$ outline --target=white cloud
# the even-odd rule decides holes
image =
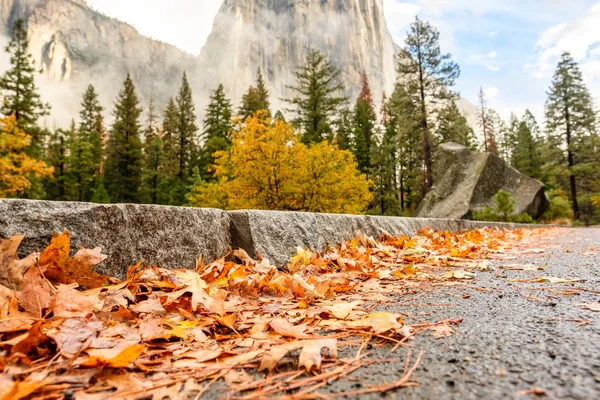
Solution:
[[[501,69],[496,65],[494,61],[496,60],[497,56],[497,52],[494,50],[489,53],[485,54],[474,54],[469,56],[468,61],[474,64],[478,64],[484,67],[488,70],[492,72],[496,72]]]
[[[489,37],[494,38],[498,35],[499,32],[496,29],[495,31],[489,32],[488,35]]]
[[[87,0],[88,4],[95,9],[115,18],[128,22],[144,35],[172,44],[192,54],[198,55],[212,28],[213,20],[222,2],[217,0]]]
[[[492,100],[496,98],[499,95],[500,91],[497,87],[487,87],[489,88],[485,88],[484,91],[485,96],[488,100]]]
[[[384,0],[384,10],[388,27],[394,39],[397,44],[402,44],[404,41],[408,27],[418,13],[420,9],[418,5],[399,2],[396,0]]]
[[[596,67],[590,66],[586,67],[586,64],[594,61],[590,58],[600,55],[600,51],[597,46],[600,42],[600,1],[590,8],[585,15],[569,23],[561,23],[546,30],[540,37],[537,42],[538,52],[537,59],[534,63],[526,65],[525,69],[530,72],[534,78],[542,79],[546,79],[552,75],[555,69],[558,59],[562,53],[567,51],[571,53],[575,60],[581,64],[583,70],[594,71],[587,74],[594,78],[600,75],[596,75],[597,71]]]

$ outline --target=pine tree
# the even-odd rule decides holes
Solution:
[[[451,60],[451,55],[441,53],[439,41],[439,31],[427,22],[422,21],[417,17],[411,25],[404,46],[401,51],[398,66],[399,77],[408,87],[408,92],[417,94],[419,104],[419,119],[422,136],[423,153],[425,168],[424,191],[428,191],[433,186],[433,150],[434,138],[431,129],[431,119],[450,102],[456,101],[457,95],[449,89],[454,85],[460,74],[459,66]]]
[[[494,117],[487,105],[485,94],[482,87],[480,89],[479,98],[478,119],[478,123],[481,130],[483,134],[483,150],[486,152],[491,152],[493,153],[497,151],[496,146],[496,139],[494,136]]]
[[[248,91],[242,96],[242,104],[238,112],[243,121],[254,114],[259,111],[265,111],[264,115],[268,118],[271,118],[270,103],[270,94],[266,86],[260,66],[257,71],[257,79],[255,85],[249,87]]]
[[[177,132],[178,118],[178,108],[173,98],[170,98],[163,114],[162,133],[162,140],[163,146],[162,151],[161,174],[160,187],[158,199],[158,204],[170,204],[170,195],[174,188],[178,174],[178,168],[179,164],[177,151],[178,147],[178,136]]]
[[[354,130],[355,126],[354,121],[354,113],[350,110],[346,109],[342,109],[338,114],[338,118],[335,120],[334,125],[335,137],[334,141],[341,150],[352,150],[355,148],[354,137]]]
[[[454,142],[462,145],[473,150],[475,146],[475,139],[473,129],[468,124],[467,120],[458,108],[455,102],[451,102],[448,106],[440,111],[438,118],[438,130],[437,128],[438,137],[441,143]]]
[[[104,130],[104,122],[102,113],[104,109],[99,103],[98,96],[93,86],[89,85],[83,96],[83,100],[81,105],[79,129],[77,129],[73,126],[71,130],[73,139],[71,143],[71,168],[69,172],[69,179],[72,185],[72,192],[71,199],[79,201],[90,201],[93,195],[93,191],[99,185],[101,178],[100,174],[103,161],[103,147],[102,138]]]
[[[339,80],[340,71],[331,64],[322,53],[315,51],[310,51],[306,65],[298,69],[295,74],[296,78],[296,85],[287,87],[295,93],[295,97],[285,100],[294,107],[290,111],[294,113],[296,117],[293,121],[294,126],[301,131],[303,143],[314,143],[333,139],[333,129],[334,119],[339,111],[347,102],[347,98],[342,95],[343,87]]]
[[[233,128],[232,119],[231,104],[230,100],[226,98],[223,85],[221,83],[216,90],[211,95],[209,104],[206,109],[203,127],[203,133],[204,145],[201,153],[200,166],[200,176],[206,180],[212,180],[213,174],[211,167],[215,162],[214,154],[219,151],[225,151],[231,146],[232,132]]]
[[[69,170],[69,148],[71,144],[72,137],[72,133],[58,128],[50,137],[48,145],[47,156],[49,165],[54,168],[54,175],[52,179],[47,180],[45,187],[46,194],[48,199],[62,201],[68,200]]]
[[[513,157],[513,166],[521,172],[529,176],[537,179],[541,179],[541,158],[539,150],[539,127],[534,117],[528,109],[525,114],[518,127],[516,134],[516,139],[517,145]]]
[[[139,100],[131,76],[128,74],[123,87],[119,94],[115,105],[114,116],[115,120],[110,133],[107,145],[107,157],[105,171],[105,183],[107,191],[112,201],[119,203],[134,203],[139,201],[140,197],[139,193],[142,178],[143,160],[142,142],[140,136],[140,117],[143,111],[139,106]]]
[[[422,138],[421,111],[417,94],[410,92],[411,87],[398,83],[387,104],[387,119],[386,134],[396,142],[396,158],[395,169],[400,211],[403,215],[410,216],[417,206],[422,196],[421,184],[424,170]]]
[[[581,215],[578,199],[578,180],[580,176],[577,170],[581,161],[578,154],[582,149],[582,144],[590,137],[596,136],[596,117],[593,107],[591,95],[584,83],[579,67],[570,54],[567,52],[562,54],[549,91],[546,106],[546,126],[549,135],[557,139],[565,150],[566,154],[566,168],[569,180],[570,197],[575,218],[579,219]]]
[[[366,72],[363,72],[362,79],[362,87],[361,92],[357,100],[354,111],[354,146],[353,151],[361,172],[368,175],[372,166],[370,160],[374,134],[377,122],[377,116]]]
[[[19,128],[32,137],[32,143],[29,152],[38,155],[41,151],[44,132],[36,126],[38,119],[49,114],[49,105],[42,102],[35,84],[35,63],[28,49],[29,41],[24,21],[20,19],[14,22],[12,29],[12,38],[5,50],[10,56],[10,67],[0,79],[0,94],[3,99],[0,109],[0,113],[6,116],[15,116]]]
[[[177,179],[172,190],[170,203],[173,205],[183,205],[187,202],[186,197],[195,164],[199,155],[196,143],[198,128],[196,124],[196,120],[195,105],[193,99],[192,90],[187,79],[186,73],[184,73],[182,79],[181,87],[176,98],[177,110],[177,117],[176,132],[177,136],[176,151],[178,163]]]
[[[503,159],[507,162],[511,164],[515,168],[514,155],[516,151],[517,143],[517,135],[519,127],[521,122],[518,118],[515,113],[511,113],[508,125],[506,134],[500,144],[500,154]]]
[[[161,177],[161,167],[163,160],[163,143],[159,133],[156,111],[153,98],[151,97],[147,113],[147,119],[146,128],[144,132],[144,170],[142,182],[143,200],[151,204],[158,204],[159,198],[159,194]]]

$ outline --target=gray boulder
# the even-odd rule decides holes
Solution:
[[[129,265],[142,261],[161,265],[167,268],[194,268],[197,257],[203,257],[208,261],[226,254],[230,245],[229,218],[224,211],[213,209],[202,209],[140,205],[103,205],[83,203],[0,199],[0,237],[6,238],[20,233],[26,237],[20,249],[20,255],[24,256],[36,250],[43,250],[49,243],[53,232],[61,232],[65,229],[70,230],[72,253],[80,246],[90,248],[101,247],[108,258],[95,269],[99,272],[119,278],[123,278]]]
[[[538,180],[525,176],[494,154],[473,152],[461,145],[454,143],[447,143],[439,146],[434,166],[434,186],[419,206],[417,212],[418,217],[463,219],[471,216],[473,212],[494,206],[493,198],[501,189],[510,192],[516,200],[514,216],[526,213],[536,219],[540,218],[549,206],[549,200],[545,192],[544,185]]]

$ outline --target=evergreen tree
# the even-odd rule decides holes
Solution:
[[[178,170],[176,182],[172,190],[170,203],[173,205],[182,205],[186,204],[187,187],[192,183],[190,182],[195,164],[199,155],[197,151],[196,140],[198,129],[196,122],[195,105],[193,99],[192,91],[188,81],[186,73],[184,72],[180,89],[176,99],[177,109],[177,119],[176,132],[177,136],[176,151],[178,163]]]
[[[347,103],[347,98],[341,95],[343,87],[339,81],[340,71],[331,64],[321,52],[311,51],[305,66],[299,68],[296,72],[296,85],[288,87],[295,93],[295,97],[285,100],[294,107],[291,111],[297,116],[293,121],[294,126],[301,131],[303,143],[313,143],[333,139],[333,125],[335,117],[343,105]]]
[[[131,76],[128,74],[123,87],[119,94],[115,105],[114,116],[115,120],[110,133],[107,145],[107,157],[105,169],[105,182],[107,191],[112,201],[119,203],[134,203],[140,200],[140,187],[142,179],[143,159],[142,142],[140,136],[140,118],[142,110],[139,106],[139,100]]]
[[[537,179],[541,179],[541,159],[539,149],[539,127],[534,117],[528,109],[525,114],[518,127],[516,134],[516,139],[517,145],[513,157],[513,166],[521,172],[529,176]]]
[[[144,133],[144,168],[142,188],[144,201],[153,204],[158,204],[160,192],[161,169],[163,154],[163,143],[159,133],[158,124],[158,117],[156,114],[156,110],[153,99],[151,97],[149,104],[147,116],[147,124]]]
[[[286,123],[286,119],[280,109],[275,113],[274,120],[277,120]]]
[[[460,70],[457,64],[452,61],[450,54],[443,54],[440,49],[439,38],[439,31],[427,22],[422,21],[417,17],[411,25],[405,42],[405,46],[401,51],[398,66],[399,77],[408,87],[408,92],[417,96],[419,107],[419,113],[418,117],[422,134],[422,141],[425,169],[424,190],[428,191],[433,185],[433,150],[434,138],[431,129],[432,118],[450,102],[456,101],[457,95],[449,89],[454,85],[460,74]]]
[[[97,93],[92,85],[89,85],[83,96],[83,100],[81,105],[79,130],[72,127],[73,139],[71,145],[71,168],[69,172],[69,179],[72,185],[72,192],[71,199],[79,201],[90,201],[93,195],[93,190],[96,189],[100,182],[100,174],[103,161],[103,147],[102,138],[104,130],[103,109],[99,102]]]
[[[568,52],[562,54],[549,91],[546,106],[546,127],[550,136],[556,139],[556,142],[561,144],[561,148],[565,149],[566,155],[560,158],[566,159],[566,170],[569,181],[570,197],[575,218],[579,219],[581,215],[578,199],[578,181],[581,177],[581,173],[577,168],[582,161],[578,154],[585,142],[596,135],[596,117],[593,107],[591,95],[584,83],[579,67]]]
[[[451,102],[448,106],[440,111],[437,130],[439,139],[441,143],[450,142],[454,142],[471,149],[475,149],[475,139],[473,129],[468,124],[467,120],[458,108],[455,102]]]
[[[179,142],[178,150],[179,166],[179,178],[185,181],[192,175],[193,167],[193,158],[195,151],[196,141],[196,137],[198,130],[196,123],[195,105],[193,99],[192,90],[187,79],[186,73],[184,72],[180,89],[176,99],[178,116],[177,131]]]
[[[500,144],[500,154],[503,159],[515,167],[514,156],[516,151],[517,143],[517,135],[521,121],[518,118],[515,113],[511,113],[507,128],[506,134]]]
[[[350,110],[346,109],[342,109],[338,114],[339,115],[334,124],[335,136],[334,141],[341,150],[355,150],[354,135],[354,130],[355,126],[354,121],[354,113]]]
[[[411,87],[398,83],[388,103],[386,134],[396,142],[396,159],[395,168],[400,211],[404,215],[410,216],[416,208],[422,197],[422,188],[424,167],[423,158],[421,110],[417,95],[410,92]]]
[[[242,104],[238,113],[244,122],[248,117],[253,115],[258,111],[262,110],[266,112],[265,115],[269,119],[271,115],[270,108],[269,92],[266,86],[262,72],[260,68],[257,69],[257,80],[255,86],[250,86],[247,92],[242,96]]]
[[[48,164],[55,169],[53,178],[46,181],[45,189],[48,199],[62,201],[68,200],[69,170],[69,149],[72,138],[72,132],[58,129],[50,137],[47,154],[48,156]]]
[[[478,123],[483,135],[483,150],[487,152],[497,153],[496,139],[494,136],[494,115],[488,107],[483,88],[480,88],[479,98],[478,119]]]
[[[374,133],[377,122],[377,116],[366,72],[363,72],[362,79],[362,87],[361,92],[357,100],[354,111],[354,147],[353,151],[360,170],[363,173],[369,175],[371,167],[370,156],[371,158],[371,148],[373,144]]]
[[[215,161],[214,154],[219,151],[226,151],[231,145],[231,136],[233,128],[232,119],[231,104],[230,100],[226,98],[223,85],[221,83],[216,90],[211,95],[209,104],[206,109],[203,127],[203,133],[204,145],[201,153],[200,170],[200,176],[206,180],[211,180],[214,173],[210,170]]]
[[[29,40],[23,19],[19,19],[14,22],[12,29],[12,38],[5,50],[10,56],[10,67],[0,79],[0,94],[3,100],[0,106],[0,114],[7,116],[15,116],[19,128],[32,137],[32,143],[29,152],[38,155],[41,151],[44,131],[40,130],[36,125],[39,118],[49,114],[49,105],[42,102],[35,84],[35,63],[28,50]]]
[[[163,115],[162,136],[163,149],[162,147],[161,177],[159,185],[160,187],[158,199],[158,204],[170,204],[170,195],[174,188],[178,174],[178,168],[179,164],[177,151],[179,142],[177,133],[178,119],[178,108],[173,98],[170,98]]]

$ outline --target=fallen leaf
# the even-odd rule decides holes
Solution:
[[[441,324],[443,325],[437,325],[433,327],[430,329],[432,334],[435,338],[443,338],[451,336],[455,333],[455,330],[451,327],[445,324]]]
[[[129,367],[129,365],[139,358],[143,354],[145,347],[143,344],[135,344],[126,348],[113,358],[107,359],[101,356],[92,356],[81,365],[88,367],[98,367],[103,366],[107,367],[124,369]]]
[[[43,317],[44,310],[49,309],[52,303],[52,289],[37,267],[31,267],[24,275],[23,283],[22,283],[20,291],[16,292],[16,296],[22,308],[30,314],[39,318]]]
[[[545,268],[544,267],[531,264],[512,264],[508,265],[505,265],[504,268],[508,270],[514,270],[533,271],[544,270]]]
[[[75,283],[70,285],[58,285],[55,301],[54,314],[57,317],[69,318],[72,317],[84,317],[95,311],[101,311],[103,306],[103,301],[99,299],[97,294],[81,292],[75,289],[79,286]]]
[[[17,254],[18,248],[25,236],[20,235],[16,235],[6,239],[0,239],[0,284],[12,290],[18,290],[22,282],[24,273],[32,266],[36,263],[38,257],[38,253],[34,253],[22,260],[19,260]]]
[[[535,279],[534,282],[543,283],[559,284],[568,283],[573,283],[582,282],[582,280],[578,279],[563,278],[553,277],[542,277]]]
[[[279,318],[274,320],[268,323],[274,331],[279,334],[286,337],[300,338],[307,338],[311,336],[306,334],[307,326],[301,325],[295,326],[286,320],[287,319]]]
[[[347,318],[350,315],[351,311],[359,305],[364,302],[360,300],[359,300],[348,303],[336,303],[332,305],[322,305],[328,311],[335,317],[338,319],[343,320]]]
[[[337,339],[321,339],[319,340],[311,340],[297,341],[282,345],[272,347],[263,357],[259,368],[259,372],[266,369],[272,372],[286,355],[294,350],[301,349],[299,357],[299,367],[303,367],[309,372],[315,369],[320,369],[322,360],[321,351],[326,348],[333,357],[337,357]]]
[[[452,271],[445,273],[442,277],[442,279],[449,280],[467,280],[474,279],[476,278],[476,274],[466,271],[462,270],[458,270],[456,271]]]
[[[108,282],[108,277],[99,274],[93,271],[92,268],[99,264],[107,258],[107,256],[101,253],[101,248],[97,248],[93,249],[81,249],[72,257],[67,259],[64,264],[65,284],[77,283],[82,287],[90,289],[100,287]]]

